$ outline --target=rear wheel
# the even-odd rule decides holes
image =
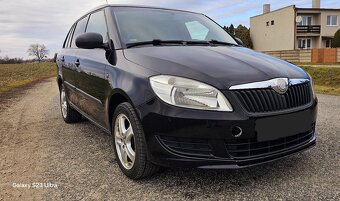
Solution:
[[[140,122],[131,104],[127,103],[122,103],[117,107],[113,116],[112,127],[115,154],[120,168],[124,174],[128,177],[132,179],[139,179],[143,178],[148,177],[156,173],[159,167],[151,163],[147,158],[146,154],[147,150],[146,145],[144,138],[144,133]]]
[[[64,85],[62,84],[60,88],[60,104],[62,116],[65,122],[68,123],[75,123],[80,121],[81,119],[81,114],[71,107],[69,103],[68,102],[66,94]]]

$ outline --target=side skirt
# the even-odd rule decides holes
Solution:
[[[69,103],[71,106],[73,108],[79,112],[81,114],[87,119],[95,125],[100,128],[108,134],[109,134],[111,135],[111,131],[107,129],[101,125],[96,122],[85,113],[73,104],[70,101]]]

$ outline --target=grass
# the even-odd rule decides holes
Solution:
[[[56,76],[56,63],[24,63],[22,64],[0,64],[0,94],[2,94],[11,91],[41,80],[55,76]]]
[[[320,67],[322,68],[316,67],[306,67],[304,66],[300,68],[302,68],[305,70],[312,76],[315,87],[315,91],[318,93],[336,95],[340,96],[340,68],[326,67]]]
[[[56,77],[56,63],[26,63],[24,64],[0,64],[0,94],[14,90],[35,82],[51,77]],[[319,93],[335,95],[340,95],[340,68],[324,67],[321,68],[317,67],[310,67],[302,66],[303,69],[310,73],[313,78],[314,83],[316,92]]]

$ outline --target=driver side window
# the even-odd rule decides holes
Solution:
[[[77,22],[73,35],[71,44],[71,48],[77,48],[75,41],[76,41],[77,36],[78,36],[84,33],[85,32],[85,28],[87,23],[88,17],[84,17],[86,18],[83,18]]]
[[[101,34],[103,38],[103,42],[105,43],[108,42],[108,33],[107,35],[108,30],[107,28],[105,16],[103,11],[99,11],[99,12],[94,13],[90,15],[90,17],[86,30],[86,32],[92,32]]]

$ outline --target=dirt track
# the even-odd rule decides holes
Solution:
[[[311,150],[276,162],[242,170],[203,170],[189,169],[175,170],[167,169],[148,180],[138,181],[132,181],[128,179],[120,172],[115,160],[110,142],[112,138],[84,119],[81,123],[70,125],[64,123],[60,116],[57,86],[53,78],[26,91],[19,97],[6,104],[6,108],[0,112],[0,123],[0,200],[148,200],[199,200],[203,199],[216,200],[232,200],[236,199],[259,200],[285,199],[294,200],[340,200],[340,97],[319,95],[319,115],[317,127],[318,133],[317,146]],[[13,183],[30,184],[35,182],[46,183],[44,188],[15,188]]]

